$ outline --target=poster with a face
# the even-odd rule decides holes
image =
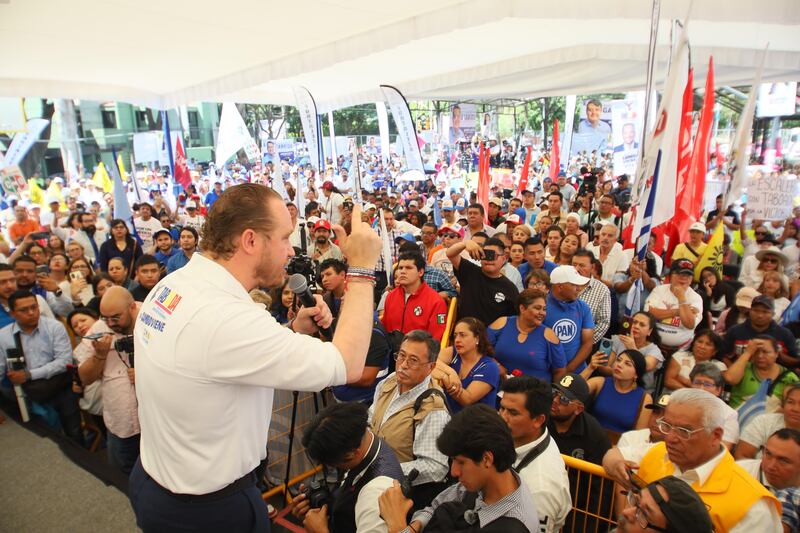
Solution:
[[[381,152],[381,145],[380,138],[376,136],[369,136],[367,140],[367,145],[365,149],[368,154],[373,155],[379,155]]]
[[[590,155],[592,151],[604,152],[610,149],[612,110],[612,101],[602,101],[595,99],[589,99],[581,103],[580,119],[577,130],[573,135],[571,147],[571,155],[577,155],[583,152]]]
[[[613,164],[614,176],[625,174],[634,177],[639,154],[639,147],[642,135],[644,111],[644,92],[639,93],[630,93],[625,100],[615,100],[612,105],[612,118]]]
[[[476,126],[476,113],[475,104],[454,104],[450,110],[449,130],[448,139],[450,144],[454,144],[460,141],[470,141],[475,132]]]

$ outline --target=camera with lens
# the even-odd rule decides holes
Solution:
[[[311,509],[316,509],[323,508],[323,506],[332,502],[332,494],[325,480],[321,479],[322,480],[312,480],[309,485],[304,488],[302,492],[307,498]]]
[[[11,348],[6,350],[6,358],[8,365],[9,369],[13,371],[19,371],[26,370],[25,359],[17,348]]]
[[[117,352],[122,353],[127,353],[129,359],[130,367],[134,369],[134,339],[133,335],[129,335],[118,339],[114,343],[114,348]]]
[[[307,255],[303,254],[298,254],[291,258],[286,268],[288,275],[297,274],[303,275],[306,279],[309,288],[313,289],[316,288],[317,269],[318,267],[317,262]]]
[[[587,172],[582,175],[583,181],[579,189],[578,194],[581,195],[588,193],[593,195],[596,191],[598,179],[597,175],[591,172]]]

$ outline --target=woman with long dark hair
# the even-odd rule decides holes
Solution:
[[[110,259],[117,257],[121,259],[129,273],[134,271],[134,267],[135,263],[142,254],[141,246],[136,241],[130,234],[128,227],[125,221],[121,219],[115,219],[110,222],[111,238],[102,244],[99,251],[99,262],[101,270],[107,272]]]
[[[732,306],[735,300],[735,288],[730,284],[722,279],[719,272],[714,267],[705,267],[700,274],[700,282],[696,292],[700,293],[703,303],[703,320],[695,330],[698,331],[705,329],[713,328],[723,310]]]
[[[452,346],[441,350],[432,376],[442,382],[451,415],[469,405],[477,403],[484,403],[494,408],[496,407],[496,395],[499,384],[499,366],[492,357],[494,350],[487,337],[486,328],[480,320],[468,316],[458,321],[454,329]]]
[[[697,333],[688,349],[674,353],[667,367],[664,382],[665,387],[670,390],[677,390],[681,388],[692,388],[690,377],[691,371],[700,362],[711,362],[724,372],[727,368],[724,362],[720,360],[722,354],[723,344],[722,338],[711,330],[706,329]]]

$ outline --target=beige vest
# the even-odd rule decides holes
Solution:
[[[395,452],[400,463],[404,463],[414,459],[413,450],[413,441],[414,429],[430,411],[447,409],[444,401],[439,395],[432,395],[424,399],[416,416],[413,411],[414,401],[410,401],[387,419],[383,420],[384,416],[397,387],[396,375],[394,374],[385,379],[379,386],[379,395],[374,404],[374,412],[372,428],[374,434],[383,439]],[[438,388],[431,379],[429,388]]]

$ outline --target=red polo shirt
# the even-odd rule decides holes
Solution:
[[[387,331],[399,330],[404,334],[416,329],[428,330],[436,340],[440,340],[444,332],[447,314],[447,307],[442,297],[423,281],[417,291],[406,299],[404,287],[397,287],[388,294],[384,306],[384,311],[382,322]]]

